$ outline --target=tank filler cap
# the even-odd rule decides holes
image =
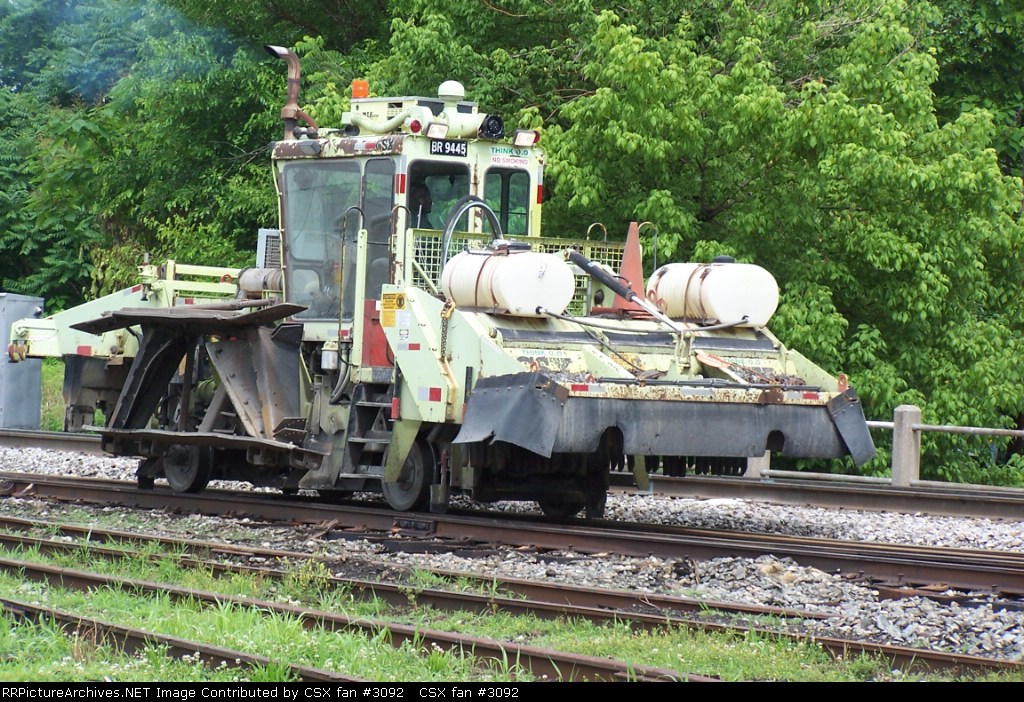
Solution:
[[[463,85],[457,81],[449,80],[442,83],[438,89],[438,97],[446,102],[456,102],[464,100],[465,96],[465,89]]]

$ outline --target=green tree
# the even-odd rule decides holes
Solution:
[[[1020,181],[1002,176],[992,143],[994,127],[990,112],[969,109],[944,125],[936,119],[931,85],[939,72],[935,58],[916,41],[935,16],[927,6],[898,2],[849,4],[808,13],[809,2],[772,3],[771,13],[732,1],[720,4],[714,31],[684,15],[672,40],[650,39],[609,13],[601,17],[585,71],[600,87],[562,109],[572,125],[551,134],[553,173],[558,188],[570,192],[569,210],[627,203],[620,215],[658,222],[661,259],[703,258],[722,251],[764,265],[779,278],[785,303],[772,325],[786,340],[832,369],[849,371],[873,416],[883,418],[904,401],[922,405],[930,422],[1007,427],[1024,407],[1021,374],[1015,359],[1020,347],[1021,268]],[[962,441],[941,442],[956,448]]]
[[[46,296],[55,308],[79,301],[90,290],[97,295],[127,283],[145,252],[186,261],[242,265],[251,263],[257,228],[273,222],[275,206],[266,171],[266,147],[278,127],[269,96],[280,92],[277,75],[256,46],[238,52],[223,32],[201,31],[177,14],[144,3],[103,0],[68,7],[50,0],[19,0],[16,10],[0,16],[0,36],[11,36],[39,16],[50,18],[39,46],[25,48],[31,61],[23,60],[1,74],[17,94],[1,106],[38,105],[31,119],[5,119],[20,130],[6,147],[13,160],[2,176],[10,181],[8,203],[19,226],[0,231],[0,249],[18,253],[25,265],[8,276],[4,287]]]
[[[885,419],[901,402],[920,404],[929,422],[1009,427],[1024,408],[1023,378],[1019,368],[1021,286],[1020,180],[1003,176],[994,146],[998,130],[990,111],[969,106],[941,121],[932,86],[941,74],[932,34],[945,18],[933,5],[900,1],[831,3],[788,0],[767,4],[712,0],[696,3],[617,3],[614,14],[595,2],[511,2],[481,6],[407,0],[392,26],[391,55],[365,70],[379,94],[428,91],[440,78],[460,77],[472,96],[518,112],[518,122],[544,126],[549,153],[547,222],[563,232],[579,234],[595,219],[622,233],[629,219],[656,223],[659,260],[706,260],[720,252],[763,265],[780,281],[784,303],[772,326],[786,341],[832,370],[849,372],[873,418]],[[962,439],[927,439],[944,445],[946,461],[962,455]],[[343,100],[320,95],[312,106],[332,114]]]
[[[365,41],[378,41],[386,38],[390,4],[385,0],[282,0],[246,2],[235,0],[170,0],[169,4],[190,19],[207,28],[226,30],[235,40],[253,45],[270,44],[292,46],[307,37],[322,37],[327,48],[344,54]]]
[[[19,91],[32,82],[52,58],[52,36],[57,27],[62,24],[72,3],[62,0],[9,0],[0,5],[0,86],[13,91]]]
[[[50,283],[24,272],[3,274],[46,287],[88,265],[93,250],[100,287],[111,287],[145,250],[202,263],[248,263],[256,228],[272,221],[274,209],[264,146],[280,132],[277,114],[283,99],[282,66],[259,52],[260,43],[295,45],[304,59],[303,104],[323,126],[338,124],[351,78],[368,78],[374,94],[432,94],[445,78],[462,80],[469,96],[513,125],[540,127],[549,153],[545,227],[549,234],[581,235],[596,220],[621,236],[630,220],[651,221],[645,240],[647,261],[704,260],[723,252],[772,270],[782,289],[783,303],[771,326],[784,340],[831,370],[849,372],[872,418],[886,419],[901,402],[919,404],[928,422],[1011,427],[1024,413],[1024,372],[1020,371],[1023,233],[1020,222],[1021,97],[1015,76],[1023,66],[1021,11],[999,0],[912,2],[897,0],[668,1],[524,0],[479,3],[445,0],[326,4],[301,0],[266,3],[174,1],[179,11],[126,0],[94,0],[85,6],[48,0],[16,0],[0,9],[0,85],[10,91],[0,108],[43,129],[12,130],[0,149],[0,174],[8,200],[0,200],[0,248],[58,257]],[[945,472],[970,453],[967,439],[928,436],[926,442],[942,448]],[[30,44],[20,51],[10,40],[20,37]]]
[[[992,111],[997,128],[993,140],[1005,172],[1021,175],[1024,167],[1024,91],[1020,78],[1024,71],[1024,5],[1012,0],[934,0],[942,10],[941,20],[935,25],[932,35],[940,65],[939,77],[935,85],[937,109],[944,118],[953,119],[966,106],[980,106]]]
[[[115,280],[121,280],[124,264],[135,265],[141,247],[160,257],[174,257],[181,261],[222,265],[251,265],[254,256],[257,228],[274,224],[276,208],[269,172],[267,147],[279,128],[271,99],[280,84],[274,66],[253,50],[241,50],[224,57],[211,52],[202,35],[176,32],[146,41],[145,56],[130,76],[122,78],[109,94],[109,103],[90,114],[109,123],[109,148],[89,158],[98,179],[103,207],[97,214],[118,245],[124,245],[124,256],[115,247],[104,260],[103,272],[110,266]]]

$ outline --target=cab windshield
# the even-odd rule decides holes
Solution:
[[[387,279],[387,241],[392,200],[393,164],[390,159],[373,159],[362,164],[356,161],[340,160],[288,162],[281,171],[286,299],[305,306],[306,310],[295,315],[296,319],[333,321],[353,319],[357,234],[360,228],[368,229],[368,266],[366,286],[368,298],[378,297],[381,284]],[[379,258],[386,265],[375,265]]]

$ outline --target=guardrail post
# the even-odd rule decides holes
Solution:
[[[892,486],[907,487],[919,479],[920,469],[920,433],[914,429],[914,425],[921,423],[921,410],[916,405],[899,405],[894,412],[892,467]]]

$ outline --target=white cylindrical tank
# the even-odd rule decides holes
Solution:
[[[539,316],[536,311],[539,306],[557,314],[563,313],[574,295],[575,277],[569,264],[556,255],[526,250],[514,251],[464,251],[451,258],[444,267],[441,282],[444,293],[458,307],[476,307],[517,316]]]
[[[779,290],[775,279],[769,272],[757,265],[730,262],[705,264],[693,263],[673,263],[660,267],[649,279],[646,292],[647,298],[670,318],[696,320],[711,324],[733,324],[741,322],[740,326],[759,327],[766,325],[778,306]]]

